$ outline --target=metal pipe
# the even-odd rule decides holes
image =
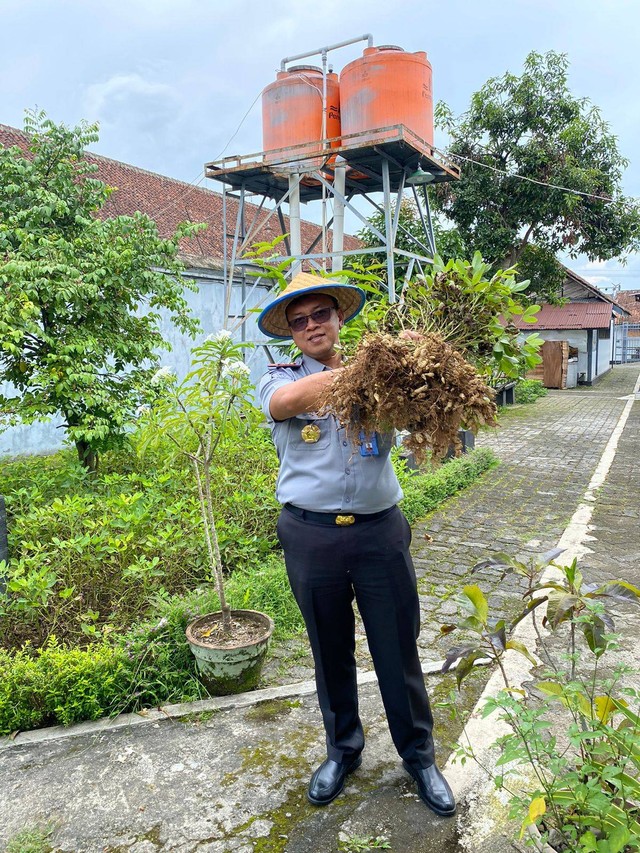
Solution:
[[[301,231],[300,198],[300,175],[296,174],[289,175],[289,216],[291,255],[295,258],[302,254]],[[292,264],[291,271],[292,277],[300,271],[302,266],[301,261],[297,260]]]
[[[423,191],[428,227],[428,234],[433,253],[435,255],[437,250],[436,248],[435,237],[431,215],[429,199],[426,185],[423,185]]]
[[[296,55],[287,57],[281,60],[281,70],[286,71],[285,65],[290,62],[320,54],[359,42],[367,39],[368,47],[373,47],[373,35],[368,33],[357,37],[317,49]]]
[[[227,321],[230,315],[230,310],[233,282],[235,274],[235,264],[238,256],[237,252],[239,235],[241,230],[241,225],[245,199],[245,184],[243,180],[241,187],[240,198],[237,203],[238,207],[236,221],[229,274],[229,288],[226,294],[225,313],[224,328],[227,328]]]
[[[323,149],[327,148],[326,138],[327,136],[327,50],[322,50],[322,113],[321,134]],[[322,253],[326,256],[327,248],[327,191],[324,185],[322,188]],[[326,270],[326,265],[323,261],[323,269]]]
[[[346,161],[343,157],[337,156],[334,166],[334,188],[337,192],[334,198],[333,252],[342,252],[344,244],[344,205],[341,199],[345,196],[346,175],[347,165]],[[332,271],[341,271],[343,268],[343,259],[342,255],[332,254]]]
[[[386,245],[387,269],[388,299],[390,304],[396,301],[395,285],[394,252],[393,227],[391,216],[391,200],[389,159],[382,159],[382,172],[384,201]]]
[[[224,303],[226,307],[228,299],[227,292],[227,287],[229,286],[228,277],[228,272],[227,259],[228,255],[227,236],[227,187],[226,183],[223,183],[222,202],[222,225],[223,235],[222,239],[223,251],[223,272],[224,294]]]
[[[328,183],[321,172],[311,173],[313,178],[325,186],[329,192],[333,195],[335,199],[339,199],[344,205],[352,213],[373,233],[381,239],[385,243],[385,236],[369,222],[359,210],[352,205],[350,199],[345,198],[343,194],[336,191],[335,186]]]

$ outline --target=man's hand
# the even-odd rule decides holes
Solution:
[[[412,330],[403,330],[397,337],[417,341],[425,340],[424,339],[425,336],[419,333]]]

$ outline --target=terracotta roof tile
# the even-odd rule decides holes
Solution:
[[[624,318],[624,322],[640,323],[640,290],[631,290],[627,291],[620,291],[616,297],[616,302],[629,312],[630,316]]]
[[[98,166],[97,177],[112,187],[117,188],[101,212],[101,216],[130,215],[137,211],[147,214],[156,221],[161,236],[167,237],[173,234],[178,224],[185,221],[208,223],[208,228],[189,240],[184,240],[181,245],[183,254],[194,260],[201,259],[203,265],[211,266],[211,259],[221,259],[223,254],[222,194],[201,186],[195,186],[86,151],[86,160]],[[28,134],[0,123],[0,145],[7,147],[16,145],[28,153]],[[282,233],[275,214],[249,242],[270,241]],[[320,232],[319,225],[303,220],[301,226],[303,247],[310,245]],[[233,235],[237,214],[237,201],[227,196],[227,233]],[[250,226],[258,207],[248,202],[245,206],[246,223]],[[358,248],[361,242],[356,238],[345,234],[344,249]],[[233,241],[232,236],[227,236],[228,255],[230,255]],[[331,249],[331,232],[327,241]],[[285,228],[289,218],[285,215]]]

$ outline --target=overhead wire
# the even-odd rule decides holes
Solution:
[[[608,203],[618,203],[621,201],[632,206],[640,206],[640,199],[636,197],[627,197],[621,200],[582,191],[549,182],[542,181],[537,179],[504,170],[478,160],[462,155],[449,152],[444,152],[436,148],[432,148],[434,152],[447,159],[455,159],[471,163],[499,174],[554,189]]]
[[[167,211],[183,200],[195,189],[199,188],[206,177],[204,170],[203,170],[191,181],[187,182],[189,187],[184,192],[173,197],[169,203],[163,208],[152,215],[154,219],[160,217]],[[218,155],[213,160],[219,160],[237,135],[262,93],[260,91],[247,110],[233,133]]]

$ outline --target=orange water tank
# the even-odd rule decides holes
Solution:
[[[323,70],[314,66],[294,66],[287,70],[278,72],[276,80],[265,88],[262,93],[263,135],[263,150],[268,152],[280,148],[309,143],[309,153],[321,150],[323,115]],[[325,138],[339,137],[341,132],[340,115],[340,95],[338,75],[330,71],[327,75],[327,113]],[[331,144],[335,147],[340,144],[338,140]]]
[[[425,51],[410,53],[396,46],[380,46],[365,49],[362,57],[348,64],[342,71],[340,77],[341,119],[342,135],[347,135],[402,124],[431,146],[433,145],[433,115],[432,70]],[[345,140],[343,144],[356,144],[357,140]]]

